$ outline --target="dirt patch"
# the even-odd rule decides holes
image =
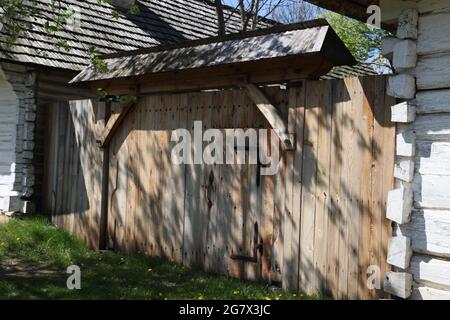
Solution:
[[[7,258],[0,262],[0,276],[5,277],[22,277],[26,278],[31,277],[53,277],[61,274],[53,270],[50,270],[47,266],[38,264],[34,262],[19,259],[11,258]]]
[[[0,224],[8,222],[10,218],[0,213]]]

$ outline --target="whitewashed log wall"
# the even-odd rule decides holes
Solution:
[[[392,60],[397,74],[391,78],[389,93],[398,98],[401,103],[393,107],[393,121],[397,122],[397,146],[395,175],[398,189],[389,194],[388,217],[395,222],[394,237],[391,241],[388,262],[396,267],[396,275],[387,275],[385,290],[398,297],[416,299],[450,299],[450,0],[423,0],[404,4],[410,9],[398,10],[399,1],[385,1],[382,10],[392,16],[396,9],[400,15],[398,19],[399,27],[396,37],[386,40],[383,46],[384,55]]]
[[[34,141],[36,112],[35,89],[35,74],[31,69],[21,65],[5,63],[0,63],[0,70],[0,210],[6,212],[32,212],[33,204],[29,199],[33,197],[35,181],[33,160],[35,146]]]

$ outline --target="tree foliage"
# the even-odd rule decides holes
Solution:
[[[380,53],[382,39],[386,36],[386,32],[384,30],[369,26],[369,25],[333,12],[324,12],[322,15],[329,23],[357,60],[363,62]]]

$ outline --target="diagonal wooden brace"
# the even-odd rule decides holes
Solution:
[[[136,104],[135,101],[124,106],[120,113],[116,113],[111,115],[102,133],[99,138],[98,142],[101,148],[104,148],[109,145],[110,142],[115,133],[125,119],[128,114],[133,108]]]
[[[245,86],[248,92],[250,97],[267,120],[287,150],[295,150],[295,135],[288,132],[288,127],[286,121],[284,121],[278,109],[272,104],[261,90],[255,85],[251,83],[246,83]]]

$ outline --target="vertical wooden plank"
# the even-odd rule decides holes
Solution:
[[[271,282],[271,264],[273,252],[273,248],[272,244],[274,241],[274,216],[275,204],[274,200],[275,192],[275,179],[276,175],[267,176],[261,177],[262,199],[262,205],[260,221],[261,236],[263,243],[263,253],[261,259],[261,276],[264,281]],[[272,132],[268,129],[268,137],[267,141],[261,141],[266,147],[266,155],[271,155],[271,136]]]
[[[140,100],[134,109],[135,119],[134,124],[130,130],[135,133],[135,158],[136,164],[135,171],[136,169],[135,176],[136,192],[134,201],[135,203],[134,210],[134,248],[139,252],[145,252],[145,239],[144,235],[146,226],[144,222],[144,186],[146,182],[142,173],[147,159],[146,154],[143,148],[142,139],[146,104],[145,105],[145,100]]]
[[[359,82],[362,87],[362,100],[361,104],[362,118],[359,123],[359,127],[361,139],[359,143],[360,149],[359,155],[362,166],[360,185],[359,189],[361,201],[359,207],[361,219],[360,218],[359,239],[359,262],[358,267],[359,271],[358,280],[358,299],[369,299],[369,290],[367,284],[367,271],[370,264],[370,243],[371,219],[373,214],[372,201],[372,172],[373,128],[374,118],[371,101],[377,94],[377,85],[368,85],[364,79],[360,78]]]
[[[202,260],[200,251],[202,243],[203,233],[203,226],[201,218],[203,213],[200,206],[201,198],[203,177],[202,173],[203,165],[190,164],[186,166],[186,186],[185,221],[184,244],[185,250],[184,263],[188,265],[196,264],[200,264]],[[194,121],[198,120],[202,120],[202,113],[203,105],[200,100],[200,93],[189,93],[188,110],[188,128],[190,131],[193,138],[194,136]],[[195,150],[194,140],[192,142]],[[197,151],[201,153],[201,149]]]
[[[146,108],[147,108],[145,125],[146,129],[144,141],[145,141],[145,149],[148,156],[145,163],[147,193],[145,199],[145,211],[147,223],[145,230],[146,232],[147,252],[153,256],[157,256],[160,254],[158,242],[158,227],[161,221],[159,220],[157,205],[158,199],[158,188],[159,184],[158,177],[159,172],[158,163],[159,156],[157,148],[158,139],[157,139],[160,109],[158,96],[151,96],[146,98]]]
[[[327,245],[328,249],[327,260],[327,289],[326,294],[334,298],[338,297],[339,261],[339,254],[340,228],[343,222],[342,217],[343,213],[342,202],[341,178],[343,163],[343,157],[345,157],[343,141],[343,125],[344,127],[343,111],[348,95],[345,90],[345,83],[341,80],[332,82],[333,97],[332,101],[333,107],[331,146],[331,163],[330,186],[330,206],[327,236]]]
[[[284,229],[284,235],[285,239],[283,252],[284,256],[283,269],[283,287],[287,290],[293,291],[298,289],[299,281],[299,245],[300,229],[301,199],[302,184],[301,183],[303,152],[304,125],[305,109],[304,105],[305,101],[305,85],[302,83],[301,87],[294,87],[289,90],[289,112],[288,127],[289,133],[295,134],[296,140],[296,150],[287,153],[287,169],[288,173],[286,179],[286,211]]]
[[[330,205],[330,163],[331,157],[330,153],[331,145],[331,119],[333,115],[331,93],[331,82],[322,82],[319,90],[321,90],[320,94],[318,122],[317,160],[316,195],[316,199],[314,241],[314,286],[317,291],[323,293],[326,288],[326,264],[328,252],[327,242],[329,214],[328,212]]]
[[[271,267],[271,279],[273,282],[282,284],[283,270],[284,226],[286,199],[286,155],[280,144],[276,144],[279,149],[280,162],[278,171],[274,178],[275,189],[274,200],[273,233],[273,237]],[[282,115],[287,119],[287,110],[288,110],[286,102],[281,99],[280,95],[278,95],[278,100],[277,107]],[[277,95],[271,94],[269,90],[265,91],[270,100],[276,100]],[[271,130],[271,136],[275,134],[274,130]]]
[[[170,106],[171,97],[167,95],[162,95],[160,98],[160,120],[158,126],[157,150],[159,159],[158,160],[158,165],[159,177],[157,187],[159,196],[157,206],[157,213],[161,220],[159,227],[159,239],[163,256],[170,258],[171,254],[170,243],[174,235],[172,230],[175,222],[171,216],[173,200],[169,199],[168,201],[168,195],[171,195],[173,190],[170,190],[169,184],[171,179],[172,179],[166,155],[166,141],[167,143],[166,129],[170,124],[169,108]],[[171,223],[163,223],[163,221],[171,221]]]
[[[243,181],[246,185],[244,193],[246,195],[245,204],[245,233],[244,237],[246,238],[246,254],[249,256],[255,256],[254,248],[258,246],[259,242],[259,229],[257,207],[258,188],[257,185],[257,176],[258,172],[256,164],[250,164],[250,152],[257,150],[257,146],[248,144],[246,146],[248,149],[247,154],[246,175]],[[256,129],[257,125],[257,117],[252,116],[253,101],[246,99],[245,102],[244,112],[245,116],[245,123],[243,124],[244,130],[252,129]],[[245,271],[247,279],[256,280],[259,274],[257,263],[246,263],[246,269]],[[255,240],[256,234],[256,228],[258,231],[258,236]]]
[[[128,146],[129,157],[127,165],[127,204],[125,224],[125,252],[130,253],[136,249],[135,236],[135,227],[136,205],[136,201],[138,193],[137,179],[138,161],[138,157],[136,143],[136,131],[132,129],[135,127],[137,118],[136,111],[137,107],[131,112],[129,113],[127,119],[123,122],[122,126],[128,134],[126,140],[127,148]]]
[[[303,181],[300,241],[300,290],[309,294],[314,294],[318,292],[314,286],[314,252],[315,244],[314,240],[315,226],[316,195],[317,177],[317,151],[319,124],[318,124],[320,105],[319,107],[321,90],[319,81],[306,81],[306,89],[308,93],[306,97],[304,145],[302,181]]]
[[[347,222],[348,242],[347,250],[346,254],[348,255],[347,284],[346,296],[350,299],[356,299],[358,292],[358,272],[359,238],[360,214],[359,205],[360,199],[358,190],[361,183],[361,176],[362,172],[361,163],[359,156],[359,144],[360,140],[358,124],[362,121],[361,112],[361,106],[362,102],[361,95],[361,90],[355,78],[350,78],[348,81],[348,87],[351,100],[349,107],[350,122],[348,126],[349,133],[347,143],[349,143],[348,158],[347,177],[345,187],[348,191],[347,202],[347,207],[346,207],[348,218]]]
[[[173,245],[174,249],[174,255],[173,257],[175,261],[182,261],[183,232],[184,216],[184,206],[185,184],[185,165],[177,165],[172,162],[171,155],[171,146],[168,150],[168,155],[172,170],[174,179],[173,192],[174,210],[173,215],[175,223],[175,237]],[[185,128],[186,124],[185,121],[186,115],[184,107],[187,103],[187,95],[185,94],[175,96],[173,108],[174,118],[173,124],[171,128],[173,130],[181,128]],[[168,139],[170,140],[171,131],[169,133]]]
[[[351,200],[351,186],[353,173],[352,166],[354,147],[352,102],[351,99],[352,83],[350,79],[344,79],[344,89],[347,97],[342,109],[342,144],[344,147],[341,154],[342,158],[341,178],[341,191],[342,219],[340,220],[339,231],[340,236],[339,241],[339,253],[338,257],[339,265],[338,299],[344,299],[348,298],[348,287],[349,247],[349,243],[351,220]]]
[[[57,166],[57,162],[56,158],[58,142],[57,141],[57,128],[58,124],[57,119],[57,111],[58,109],[54,107],[54,103],[46,105],[47,110],[46,117],[46,140],[48,143],[45,148],[44,171],[43,192],[44,200],[43,207],[49,215],[49,218],[52,218],[54,211],[54,180],[56,175],[55,173]]]
[[[236,164],[231,166],[230,186],[232,191],[231,197],[232,199],[231,232],[231,236],[229,248],[229,256],[234,255],[245,255],[244,248],[245,241],[244,232],[245,224],[244,213],[245,190],[244,192],[245,183],[243,183],[245,175],[244,173],[246,168],[245,165],[240,165]],[[245,95],[240,91],[234,91],[234,111],[235,115],[232,122],[232,128],[243,128],[246,122],[245,113],[245,107],[247,99]],[[231,276],[240,278],[245,276],[245,264],[241,261],[229,259],[229,269]]]
[[[225,273],[229,273],[230,257],[230,247],[233,243],[232,234],[233,236],[233,226],[234,204],[232,196],[233,190],[232,185],[234,177],[234,170],[235,166],[232,164],[225,164],[220,167],[220,181],[218,184],[217,197],[219,198],[218,205],[218,213],[219,215],[217,224],[220,231],[216,240],[216,246],[219,248],[218,257],[219,268]],[[220,115],[220,127],[224,135],[232,126],[233,120],[235,116],[235,110],[234,103],[235,91],[228,90],[224,92],[225,97],[223,103]]]

